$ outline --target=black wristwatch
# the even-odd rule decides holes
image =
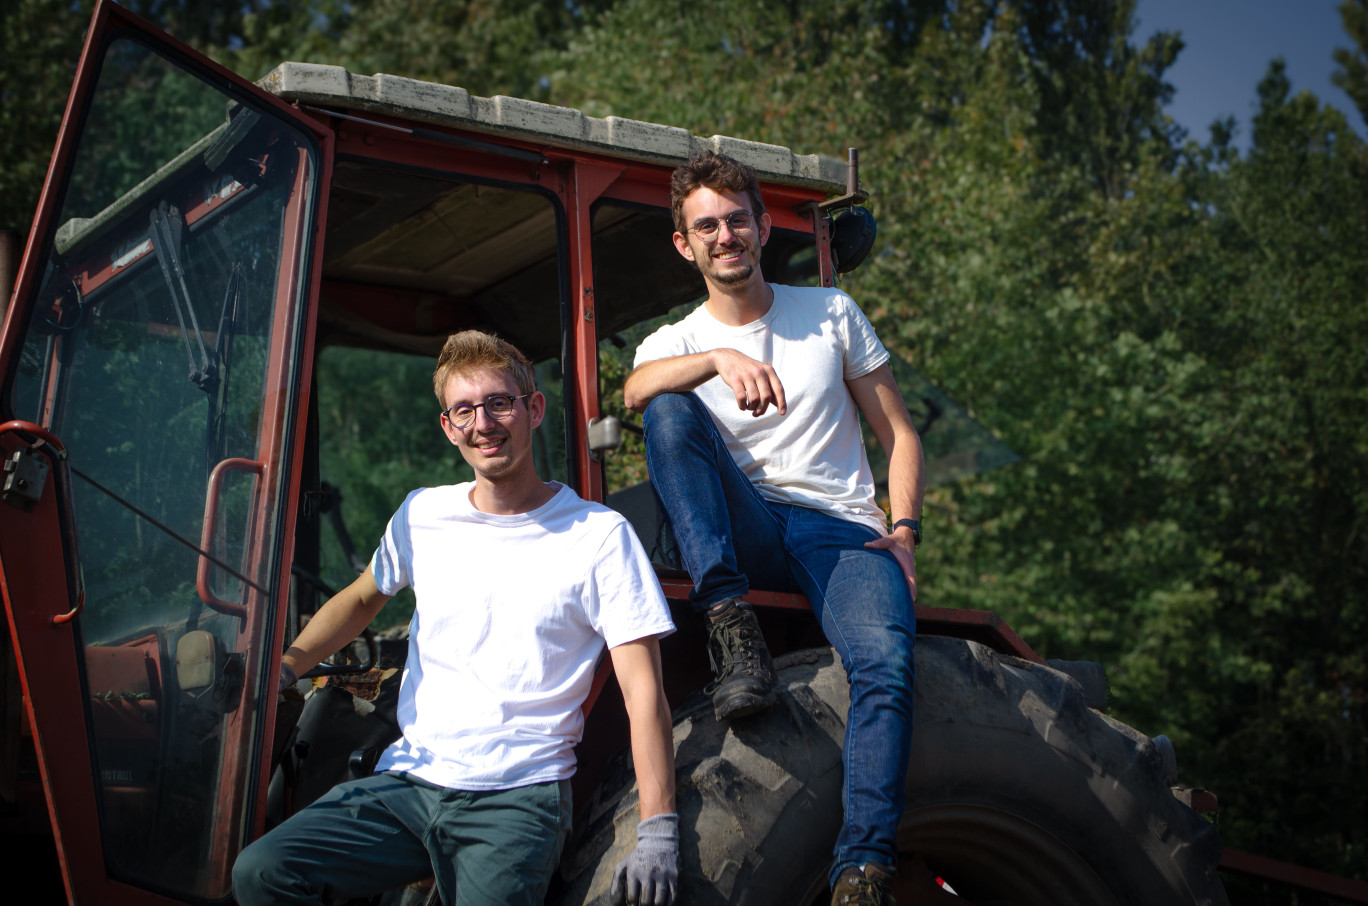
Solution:
[[[893,525],[893,530],[905,526],[911,529],[914,541],[914,547],[919,546],[921,542],[921,534],[920,521],[908,518],[904,518],[896,521]]]

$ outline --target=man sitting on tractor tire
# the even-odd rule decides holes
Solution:
[[[678,323],[663,327],[642,342],[624,389],[626,406],[644,413],[648,469],[694,584],[691,604],[710,621],[709,653],[716,675],[712,702],[718,719],[739,717],[765,708],[775,700],[773,667],[753,609],[744,599],[751,587],[804,593],[847,671],[851,701],[843,750],[845,814],[830,875],[834,903],[891,903],[888,888],[897,857],[896,830],[901,817],[912,727],[915,566],[923,492],[921,445],[887,363],[889,356],[853,299],[838,290],[766,284],[759,257],[771,229],[754,170],[724,155],[702,152],[674,171],[671,186],[675,247],[699,268],[710,294],[701,306]],[[892,533],[878,504],[858,421],[862,413],[888,456]]]
[[[535,906],[542,903],[571,826],[570,778],[583,725],[582,709],[605,643],[625,699],[642,810],[637,847],[617,868],[615,890],[631,902],[664,906],[674,900],[678,869],[671,716],[662,688],[658,638],[675,629],[650,563],[626,520],[604,506],[583,501],[567,486],[539,481],[533,466],[533,434],[547,406],[527,359],[508,342],[469,330],[449,337],[433,374],[443,432],[475,472],[474,482],[413,491],[393,517],[366,572],[321,608],[283,657],[281,688],[360,634],[390,596],[411,585],[417,598],[396,716],[404,734],[382,754],[375,775],[338,786],[246,849],[234,867],[234,895],[243,906],[316,903],[373,895],[433,875],[443,903],[453,906]]]

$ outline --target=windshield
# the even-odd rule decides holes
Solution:
[[[59,435],[68,450],[86,604],[77,624],[107,866],[113,876],[149,887],[203,898],[223,897],[243,813],[222,776],[237,759],[231,748],[255,726],[256,696],[243,693],[251,640],[269,621],[282,495],[283,441],[309,232],[301,228],[313,204],[317,165],[312,140],[268,111],[252,109],[133,39],[116,39],[108,45],[49,248],[44,278],[24,331],[21,356],[4,405],[10,416],[38,423]],[[187,640],[209,666],[193,678],[178,664]]]

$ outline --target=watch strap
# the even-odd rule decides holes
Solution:
[[[911,529],[914,541],[914,546],[919,546],[921,542],[921,532],[920,521],[908,518],[904,518],[893,523],[893,529],[906,526]]]

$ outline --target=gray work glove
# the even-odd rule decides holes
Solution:
[[[288,687],[295,686],[298,682],[298,677],[295,670],[288,664],[282,662],[281,667],[278,686],[278,694],[284,692]]]
[[[678,883],[678,813],[657,814],[640,822],[637,829],[638,841],[636,849],[616,866],[610,896],[614,903],[625,903],[631,906],[671,906],[675,899]]]

